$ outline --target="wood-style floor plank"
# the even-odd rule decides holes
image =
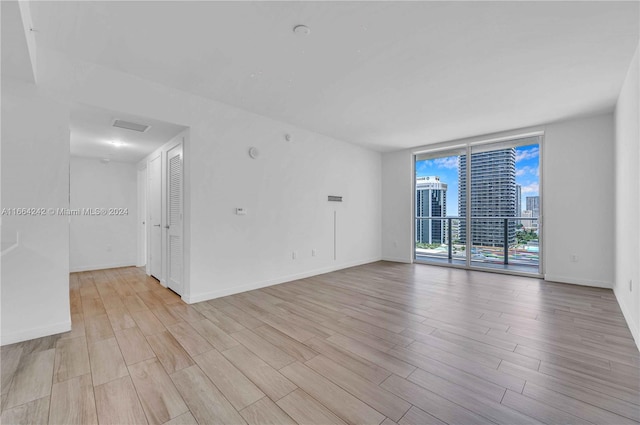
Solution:
[[[290,380],[289,380],[253,353],[243,346],[238,346],[222,353],[229,361],[245,375],[262,391],[266,394],[275,402],[297,388]]]
[[[189,355],[168,331],[164,331],[147,337],[147,340],[157,357],[169,375],[176,371],[193,365],[194,363]]]
[[[244,424],[246,423],[242,417],[233,407],[207,377],[197,365],[180,370],[171,375],[172,379],[196,420],[202,424]]]
[[[189,323],[206,341],[219,351],[222,351],[239,345],[239,342],[230,336],[210,321],[206,319],[201,320],[194,320]]]
[[[263,398],[265,394],[223,356],[217,350],[213,350],[195,357],[194,359],[201,369],[224,395],[235,408],[239,411]]]
[[[127,365],[131,365],[139,362],[145,360],[155,357],[154,353],[141,331],[136,327],[116,331],[115,334],[119,347]]]
[[[569,424],[588,425],[593,423],[572,415],[563,411],[520,394],[508,390],[502,402],[505,405],[521,412],[524,414],[537,419],[548,424]]]
[[[70,378],[76,377],[87,374],[91,372],[86,338],[81,337],[69,339],[60,339],[56,345],[53,383],[60,382]]]
[[[45,397],[50,395],[54,370],[55,349],[35,352],[24,356],[13,378],[13,381],[8,393],[4,408],[10,408]]]
[[[409,409],[411,405],[399,397],[383,389],[378,386],[374,386],[368,381],[344,367],[332,361],[321,355],[304,363],[319,374],[327,378],[353,395],[389,418],[395,421],[399,420]]]
[[[297,389],[276,402],[284,411],[300,425],[322,424],[331,425],[346,425],[346,423],[337,416],[330,410],[321,404],[302,390]]]
[[[132,382],[130,376],[126,376],[95,387],[95,398],[98,418],[100,425],[107,425],[146,424],[148,423]]]
[[[89,354],[91,366],[91,371],[94,387],[128,375],[128,371],[117,342],[116,338],[111,338],[89,344]]]
[[[129,372],[143,409],[150,424],[162,424],[185,413],[189,410],[183,400],[173,383],[158,360],[154,358],[128,366]]]
[[[214,349],[188,322],[181,322],[167,327],[168,330],[181,345],[189,355],[193,357]]]
[[[31,401],[9,409],[4,410],[0,418],[0,423],[10,425],[43,425],[48,423],[48,417],[50,401],[50,397],[49,396]]]
[[[398,423],[400,425],[446,425],[446,423],[440,420],[418,408],[413,405],[406,414],[402,417]]]
[[[279,369],[295,361],[295,358],[294,358],[259,336],[250,330],[244,330],[244,331],[233,333],[231,336],[267,363],[276,369]]]
[[[298,362],[287,366],[280,370],[285,376],[304,391],[330,409],[334,413],[342,419],[349,423],[380,424],[385,418],[385,417],[362,401],[353,396],[311,369]]]
[[[297,425],[297,423],[279,407],[267,397],[264,397],[240,411],[240,413],[249,425]]]
[[[404,399],[433,416],[447,423],[462,424],[491,424],[493,422],[462,407],[434,393],[395,375],[394,374],[381,384],[381,387],[391,392]]]
[[[54,384],[52,389],[49,418],[50,423],[55,424],[84,425],[98,424],[93,385],[90,374],[86,374]]]

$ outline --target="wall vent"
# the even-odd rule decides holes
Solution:
[[[126,129],[139,132],[143,132],[143,133],[148,131],[150,127],[149,125],[135,123],[123,120],[115,119],[112,125],[115,127]]]

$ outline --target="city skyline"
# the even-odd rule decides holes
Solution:
[[[526,205],[526,197],[539,196],[539,144],[516,147],[516,184],[521,186],[521,197],[520,202],[522,206]],[[459,156],[451,156],[420,161],[416,161],[416,178],[430,176],[438,176],[441,182],[448,184],[447,196],[451,199],[457,199],[459,190],[458,172]],[[447,204],[447,216],[458,216],[458,204],[451,202]]]

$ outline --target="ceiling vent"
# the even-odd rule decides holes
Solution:
[[[148,131],[150,127],[149,125],[135,123],[127,121],[116,119],[115,118],[112,125],[115,127],[121,128],[125,129],[139,132],[143,132],[143,133]]]

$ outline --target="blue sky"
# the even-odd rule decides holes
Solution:
[[[448,184],[447,195],[447,216],[458,216],[458,157],[454,156],[416,162],[416,177],[431,176],[436,176],[440,177],[440,182]],[[539,196],[539,145],[535,144],[516,148],[516,183],[522,186],[522,209],[526,209],[526,196]]]

